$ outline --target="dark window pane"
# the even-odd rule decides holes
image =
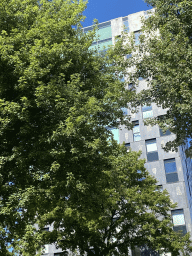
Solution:
[[[47,228],[43,228],[43,231],[47,231],[48,232],[49,231],[49,227],[45,227]]]
[[[171,134],[170,130],[167,130],[164,134],[161,128],[160,129],[160,136],[167,136]]]
[[[187,233],[186,226],[184,225],[182,226],[174,226],[173,229],[176,233],[177,232],[181,231],[183,236],[184,235]]]
[[[168,160],[164,160],[165,170],[166,173],[173,173],[177,172],[176,164],[175,159],[166,159]]]
[[[128,89],[132,91],[135,91],[135,85],[134,87],[133,83],[131,83],[128,85]]]
[[[158,252],[151,249],[146,246],[145,247],[141,247],[141,256],[160,256]]]
[[[179,215],[183,215],[184,213],[183,209],[175,209],[177,210],[172,210],[171,213],[172,216]]]
[[[54,256],[68,256],[68,252],[66,251],[58,253],[54,253]]]
[[[155,152],[148,152],[147,155],[147,161],[150,162],[159,160],[158,156],[158,152],[157,151]]]
[[[156,139],[149,139],[151,140],[147,140],[145,141],[146,145],[156,143]]]
[[[178,174],[176,173],[169,173],[171,174],[166,174],[166,179],[167,183],[173,183],[178,181]]]
[[[133,140],[136,141],[140,141],[141,140],[140,129],[139,125],[139,121],[136,121],[132,123],[134,124],[133,131]]]
[[[139,121],[137,120],[138,121],[133,121],[134,126],[135,125],[139,125]]]
[[[127,150],[128,152],[130,148],[130,143],[125,143],[125,146]]]
[[[163,192],[163,186],[162,185],[158,185],[157,187],[157,191]]]
[[[135,250],[132,250],[132,256],[141,256],[141,253],[140,248],[136,247],[136,248],[133,249]]]

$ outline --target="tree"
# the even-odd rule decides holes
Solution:
[[[125,120],[121,108],[131,101],[134,94],[130,91],[124,89],[124,84],[118,79],[124,67],[120,65],[123,55],[118,54],[118,50],[111,49],[108,54],[101,55],[89,49],[93,41],[94,31],[83,35],[81,28],[81,22],[84,18],[82,13],[86,5],[84,1],[55,0],[51,2],[47,0],[38,1],[34,0],[6,0],[0,2],[0,26],[1,30],[0,41],[0,65],[1,69],[0,90],[0,137],[1,141],[0,150],[0,193],[1,197],[0,212],[0,247],[2,255],[14,255],[18,252],[24,256],[34,255],[44,244],[54,242],[64,249],[69,248],[73,251],[78,249],[91,255],[90,246],[99,254],[110,255],[112,253],[124,255],[127,251],[127,247],[144,244],[156,249],[162,248],[173,251],[177,255],[184,245],[189,243],[188,235],[180,240],[179,236],[172,231],[170,219],[168,212],[173,206],[165,192],[161,193],[155,190],[155,181],[149,176],[144,168],[144,160],[138,160],[138,153],[131,152],[127,153],[125,148],[114,141],[112,134],[106,127],[117,127],[119,121],[130,128],[129,119]],[[54,228],[52,232],[43,233],[43,226],[53,224]],[[14,249],[12,253],[8,251],[9,243]],[[164,217],[161,222],[157,219],[160,213]],[[159,238],[154,242],[154,235]],[[176,246],[173,240],[178,241]],[[132,214],[131,220],[128,213]],[[147,223],[150,216],[150,224]],[[170,238],[165,239],[169,234]]]
[[[64,250],[70,247],[72,250],[78,246],[80,255],[86,255],[90,256],[95,255],[129,255],[129,248],[145,246],[156,251],[161,251],[172,252],[172,255],[188,255],[190,248],[189,234],[183,237],[173,231],[171,219],[170,210],[175,207],[170,201],[167,191],[163,191],[159,190],[155,179],[148,174],[144,167],[145,160],[137,160],[140,153],[132,152],[127,153],[125,148],[122,146],[110,157],[113,168],[106,172],[101,184],[100,190],[102,191],[100,195],[93,194],[91,189],[87,199],[89,209],[93,207],[95,212],[95,204],[91,204],[92,198],[95,197],[96,207],[100,209],[100,213],[96,219],[79,216],[74,211],[66,214],[65,209],[62,205],[55,211],[54,220],[54,226],[61,229],[50,232],[46,232],[44,241],[51,243],[56,240],[56,245]],[[52,223],[51,215],[47,220]],[[101,202],[98,203],[98,196]],[[107,181],[107,186],[103,183]]]
[[[158,117],[153,124],[157,122],[165,131],[168,127],[176,136],[175,140],[166,144],[166,150],[174,149],[176,150],[178,146],[184,144],[188,139],[192,137],[192,111],[191,107],[192,91],[192,82],[191,78],[192,74],[192,68],[191,64],[192,58],[192,39],[191,35],[192,25],[191,19],[192,9],[192,5],[191,1],[171,0],[166,1],[160,0],[146,0],[146,2],[155,8],[155,12],[147,19],[143,22],[142,35],[140,38],[140,45],[135,47],[132,43],[132,49],[127,49],[132,52],[132,57],[128,61],[128,66],[134,64],[136,68],[134,75],[132,73],[130,77],[136,84],[137,77],[141,77],[146,78],[149,87],[138,95],[137,104],[142,104],[154,102],[159,106],[162,106],[164,109],[169,108],[166,115]],[[192,154],[192,143],[190,147],[186,152],[190,157]]]

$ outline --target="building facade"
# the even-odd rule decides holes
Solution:
[[[192,232],[192,195],[191,182],[192,178],[191,169],[191,160],[186,158],[184,151],[185,151],[186,146],[180,146],[178,152],[166,152],[161,148],[167,142],[173,139],[175,135],[169,132],[163,133],[161,129],[156,125],[152,127],[144,125],[144,119],[151,117],[155,117],[166,114],[166,110],[158,107],[154,103],[150,106],[142,106],[137,113],[131,113],[128,109],[124,109],[124,114],[131,114],[132,119],[131,120],[134,124],[133,130],[127,130],[124,125],[113,131],[114,137],[120,144],[125,143],[127,148],[131,147],[132,151],[142,151],[141,158],[145,158],[146,162],[145,166],[149,173],[157,179],[160,189],[165,189],[169,192],[172,202],[177,203],[176,209],[171,212],[175,231],[180,230],[184,233],[188,232]],[[92,47],[100,47],[101,51],[104,46],[106,47],[115,43],[115,37],[120,36],[123,29],[126,29],[127,32],[135,32],[135,43],[138,45],[141,26],[141,17],[147,18],[149,14],[145,10],[137,13],[131,14],[125,17],[121,17],[99,24],[99,31],[98,33],[100,40],[93,43]],[[63,255],[60,249],[56,249],[54,245],[45,245],[45,255],[49,256],[72,255],[68,250]],[[140,78],[137,89],[138,93],[141,89],[145,89],[147,85],[144,79]],[[131,254],[134,256],[141,255],[140,250],[136,250]],[[83,29],[85,33],[93,28],[91,26]],[[51,232],[51,227],[48,228]]]

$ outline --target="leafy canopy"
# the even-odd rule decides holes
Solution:
[[[90,50],[95,31],[83,34],[81,28],[82,14],[87,2],[62,0],[47,1],[25,0],[2,0],[0,4],[0,122],[0,196],[0,248],[2,255],[14,255],[18,252],[24,256],[35,255],[37,251],[41,254],[43,244],[54,243],[64,249],[78,250],[83,253],[93,254],[91,247],[100,255],[124,255],[128,253],[128,247],[145,244],[154,249],[164,248],[178,255],[180,250],[189,242],[188,235],[180,239],[178,234],[172,231],[170,218],[168,211],[173,207],[166,192],[161,193],[155,190],[155,180],[149,176],[144,167],[144,161],[138,159],[139,154],[134,152],[127,153],[125,148],[113,140],[112,133],[105,127],[117,127],[121,123],[130,127],[129,118],[125,119],[121,110],[134,97],[134,93],[124,89],[124,85],[119,79],[119,75],[125,70],[121,64],[124,55],[118,47],[107,54],[101,55]],[[53,225],[53,231],[46,233],[42,230],[45,225]],[[9,244],[13,249],[12,253],[8,251]],[[163,220],[158,219],[161,214]]]
[[[192,137],[192,91],[192,65],[191,67],[192,59],[192,23],[191,19],[192,11],[192,3],[188,0],[183,1],[179,0],[170,0],[166,1],[162,0],[145,0],[156,9],[149,18],[143,21],[142,35],[140,38],[140,45],[136,46],[129,44],[129,51],[132,52],[132,57],[128,61],[128,66],[135,65],[135,71],[130,76],[131,81],[136,83],[136,78],[141,77],[146,78],[149,87],[142,91],[138,96],[135,104],[142,104],[154,102],[166,109],[168,108],[167,114],[159,117],[152,121],[151,124],[158,123],[165,131],[168,127],[176,136],[175,140],[166,144],[166,150],[174,149],[176,150],[178,146],[186,143],[186,140]],[[192,144],[186,152],[188,156],[192,156]]]

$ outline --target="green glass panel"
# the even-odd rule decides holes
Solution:
[[[112,33],[111,26],[105,26],[107,27],[100,28],[96,33],[96,37],[99,37],[99,40],[103,40],[108,38],[112,38]]]
[[[97,49],[100,51],[104,50],[105,49],[109,48],[110,45],[112,45],[112,39],[108,39],[106,40],[95,42],[90,46],[90,49],[94,50]]]
[[[88,48],[92,50],[93,50],[97,49],[98,45],[97,41],[96,43],[94,43]]]
[[[115,140],[119,143],[119,129],[114,129],[116,128],[112,129],[111,131],[113,135]]]
[[[98,45],[100,49],[98,50],[102,50],[105,48],[103,47],[108,48],[109,48],[110,45],[112,45],[112,39],[108,39],[110,40],[106,40],[100,41],[99,40]]]

